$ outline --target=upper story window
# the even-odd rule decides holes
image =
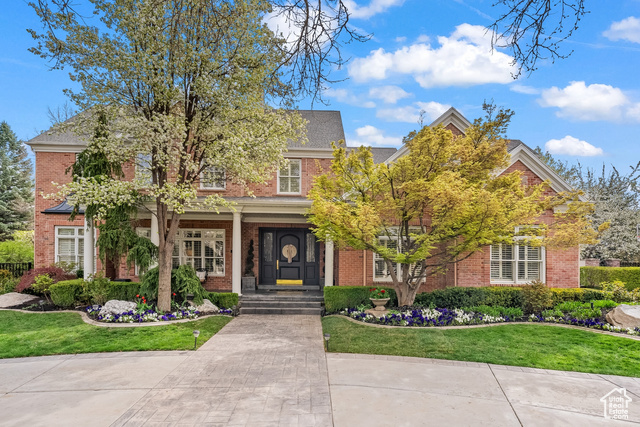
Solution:
[[[152,174],[151,169],[151,154],[138,154],[137,157],[135,174],[136,172],[136,177],[144,184],[150,186],[153,182]]]
[[[287,165],[282,167],[279,171],[278,176],[278,194],[300,194],[301,190],[301,160],[297,159],[290,159]]]
[[[207,167],[203,169],[200,175],[200,189],[223,190],[226,188],[226,175],[225,170],[221,168],[211,167]]]

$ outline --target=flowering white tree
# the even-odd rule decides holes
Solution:
[[[73,194],[72,202],[83,205],[100,205],[95,218],[99,220],[111,206],[144,202],[157,217],[159,229],[159,276],[158,309],[170,310],[171,258],[181,215],[189,208],[207,207],[215,209],[228,203],[218,195],[196,200],[196,184],[204,167],[224,168],[228,179],[244,185],[265,180],[282,165],[288,140],[304,139],[304,121],[295,112],[269,107],[275,99],[288,108],[293,90],[279,79],[284,59],[284,41],[267,28],[262,19],[271,9],[269,2],[257,0],[91,0],[93,14],[99,17],[100,23],[93,27],[64,0],[42,0],[32,5],[44,23],[42,33],[31,31],[38,44],[32,52],[55,62],[53,66],[71,68],[71,78],[81,84],[78,91],[67,91],[82,112],[71,125],[78,134],[87,136],[88,150],[103,153],[110,162],[135,163],[136,173],[134,180],[119,176],[79,177],[72,183],[61,187],[58,196]]]

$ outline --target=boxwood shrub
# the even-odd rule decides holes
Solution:
[[[115,300],[134,301],[137,294],[139,295],[140,283],[136,282],[122,282],[110,281],[108,289],[108,299],[110,300],[117,299]]]
[[[327,313],[335,313],[348,308],[354,308],[363,304],[370,304],[369,295],[371,287],[363,286],[328,286],[324,288],[324,295],[325,309]],[[393,288],[388,287],[376,286],[376,288],[383,289],[389,293],[390,302],[386,306],[397,306],[397,297]]]
[[[514,308],[522,308],[524,303],[523,295],[520,287],[452,287],[443,289],[417,294],[413,306],[424,307],[433,306],[439,308],[447,308],[451,309],[478,306]],[[359,286],[335,286],[324,288],[325,309],[327,313],[334,313],[347,308],[354,308],[362,304],[369,303],[369,287]],[[572,301],[589,302],[593,300],[600,300],[607,299],[606,294],[602,291],[594,289],[574,288],[567,289],[561,288],[550,288],[554,305],[566,301]],[[386,287],[392,296],[389,306],[397,306],[397,299],[394,290]]]
[[[580,283],[581,287],[592,288],[597,288],[603,282],[612,282],[618,280],[625,283],[625,288],[630,291],[636,288],[640,287],[640,267],[594,267],[586,266],[580,268]]]
[[[229,309],[233,307],[238,305],[239,298],[237,293],[224,293],[208,292],[204,292],[204,298],[209,300],[215,305],[219,308],[224,308]]]
[[[83,279],[71,280],[61,281],[51,285],[49,289],[52,301],[56,305],[62,307],[72,307],[80,296],[83,289]]]

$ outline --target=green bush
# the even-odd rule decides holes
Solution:
[[[581,287],[592,288],[600,288],[602,282],[607,282],[619,281],[624,282],[626,289],[630,291],[640,287],[640,267],[589,267],[585,266],[580,268],[580,283]]]
[[[634,302],[637,296],[637,291],[631,292],[627,290],[624,283],[620,281],[614,281],[612,282],[605,282],[601,283],[603,292],[607,297],[607,298],[619,303],[624,302]]]
[[[111,282],[109,278],[104,277],[104,273],[98,273],[91,278],[91,280],[84,281],[83,290],[92,304],[104,305],[109,299],[109,291]]]
[[[537,281],[529,285],[521,288],[522,299],[523,303],[523,309],[526,314],[538,314],[553,306],[553,293],[544,283]]]
[[[204,298],[208,299],[215,305],[219,308],[229,309],[233,307],[238,305],[239,301],[238,294],[236,293],[225,293],[205,292]]]
[[[80,296],[83,291],[83,279],[76,279],[74,280],[61,281],[54,284],[50,285],[49,290],[53,304],[62,307],[72,307]]]
[[[370,303],[369,296],[371,287],[363,286],[326,286],[324,289],[324,295],[325,309],[327,313],[334,313],[349,308],[354,308],[360,305]],[[387,306],[392,307],[397,305],[397,297],[395,292],[392,288],[376,286],[377,288],[384,289],[389,293],[390,300]]]
[[[18,279],[13,277],[13,275],[8,270],[0,269],[0,295],[14,291],[16,286],[18,283]]]
[[[522,307],[522,295],[520,287],[503,286],[503,287],[495,286],[497,287],[491,287],[485,288],[487,292],[487,296],[486,305],[495,307],[520,308]]]
[[[493,316],[493,317],[508,316],[511,318],[518,318],[523,316],[523,312],[522,309],[515,307],[508,307],[494,306],[480,305],[482,306],[470,307],[464,309],[464,310],[483,314]]]
[[[34,261],[34,246],[32,242],[16,240],[8,240],[0,242],[0,263],[25,263]]]
[[[109,283],[108,294],[108,299],[111,300],[112,299],[128,301],[134,301],[136,296],[140,291],[140,283],[136,282],[118,282],[112,281]]]
[[[193,294],[193,301],[197,304],[201,304],[206,291],[202,286],[193,267],[186,265],[182,265],[177,269],[172,270],[171,279],[171,292],[177,294],[182,300],[186,300],[187,294]],[[157,300],[159,281],[159,269],[156,267],[149,270],[143,275],[140,287],[139,293],[151,300]]]

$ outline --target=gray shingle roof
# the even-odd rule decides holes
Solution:
[[[510,152],[520,145],[525,145],[522,141],[513,139],[509,139],[507,145],[507,151]]]
[[[304,145],[297,141],[289,143],[290,148],[331,148],[331,143],[346,139],[345,138],[340,111],[299,110],[299,114],[308,121],[307,128],[307,134],[308,142]],[[30,145],[44,144],[53,145],[85,145],[87,143],[71,132],[57,133],[50,129],[26,142]]]
[[[307,128],[307,134],[308,142],[304,145],[297,141],[288,143],[290,148],[332,148],[330,143],[339,141],[345,139],[344,131],[340,112],[327,110],[299,110],[298,112],[302,117],[308,121]]]

